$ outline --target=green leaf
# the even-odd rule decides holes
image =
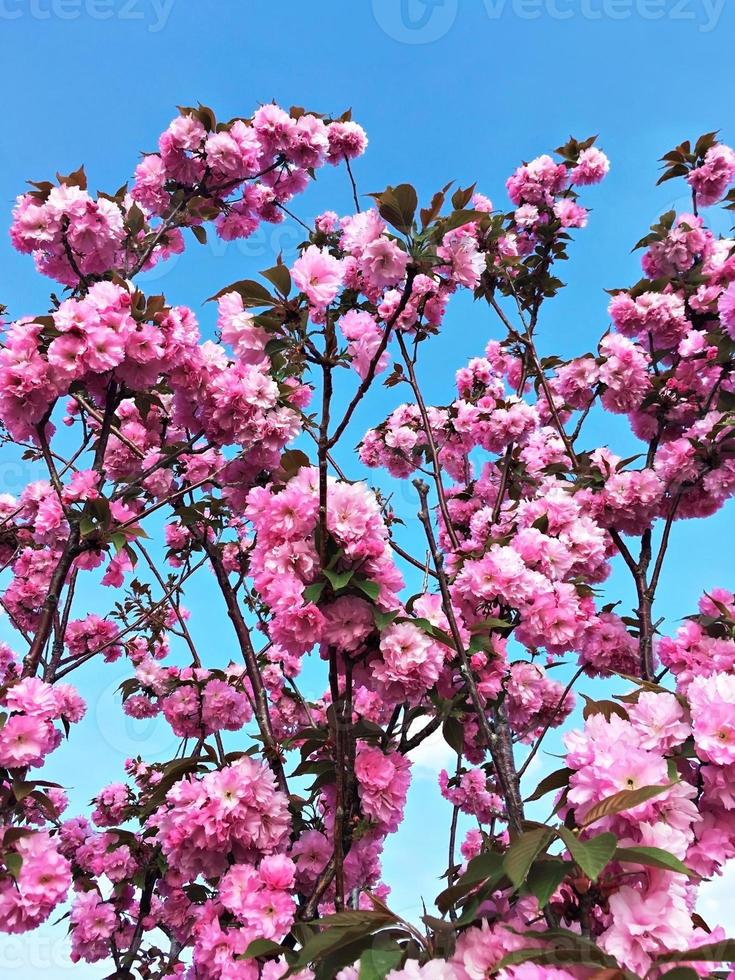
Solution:
[[[262,275],[275,286],[284,297],[288,297],[292,285],[290,273],[287,266],[284,263],[280,263],[275,266],[267,270],[262,271]]]
[[[261,938],[251,942],[244,953],[234,958],[240,960],[244,960],[261,957],[286,955],[294,953],[293,951],[270,940]]]
[[[606,832],[584,841],[580,840],[573,832],[563,827],[559,827],[556,832],[564,843],[574,861],[589,878],[594,881],[611,860],[617,846],[617,839],[614,834]]]
[[[406,236],[412,232],[414,217],[418,203],[416,191],[410,184],[402,184],[395,187],[389,187],[381,193],[370,194],[376,201],[380,215],[391,225]]]
[[[519,887],[523,884],[534,861],[547,847],[553,836],[552,830],[547,827],[538,827],[524,833],[513,842],[505,853],[503,860],[503,869],[515,886]]]
[[[693,152],[699,156],[704,156],[709,149],[717,142],[719,131],[714,131],[702,135],[697,142]]]
[[[386,910],[376,910],[349,910],[328,914],[319,919],[319,926],[330,928],[338,927],[353,928],[368,928],[372,931],[387,924],[393,923],[397,920],[394,915]]]
[[[343,944],[337,949],[331,952],[314,964],[314,980],[333,980],[344,968],[352,966],[359,961],[363,953],[368,949],[374,948],[375,944],[383,940],[382,936],[363,935],[347,943]]]
[[[110,543],[114,546],[117,553],[119,553],[125,546],[127,542],[126,535],[122,532],[115,532],[109,536]]]
[[[378,630],[382,632],[392,625],[398,615],[398,611],[385,612],[381,611],[377,607],[373,607],[372,611],[375,624]]]
[[[365,951],[360,958],[358,976],[359,980],[384,980],[386,974],[396,967],[402,959],[404,953],[396,943],[394,946],[383,949],[379,948],[373,948]]]
[[[445,720],[442,727],[442,732],[445,742],[458,754],[462,752],[464,748],[464,727],[456,717],[450,715]]]
[[[8,872],[13,878],[17,879],[21,871],[23,860],[21,854],[14,851],[5,853],[3,857],[3,862]]]
[[[464,882],[478,883],[503,874],[503,855],[492,851],[487,851],[477,855],[471,859],[461,880]]]
[[[280,459],[280,467],[290,475],[295,475],[303,467],[307,467],[311,465],[309,458],[302,450],[287,450],[282,455]]]
[[[414,617],[403,621],[409,622],[426,633],[434,639],[448,646],[452,649],[455,649],[455,645],[451,636],[444,631],[436,627],[427,619],[420,617]]]
[[[300,951],[298,956],[291,965],[289,971],[283,976],[287,977],[304,969],[342,947],[348,945],[361,938],[370,935],[371,929],[346,929],[331,929],[316,934],[309,938]]]
[[[79,524],[81,536],[85,537],[97,530],[97,526],[93,520],[88,516],[83,516]]]
[[[471,210],[456,210],[446,220],[441,222],[440,226],[442,235],[457,228],[473,222],[486,220],[488,216],[486,212]]]
[[[693,872],[675,856],[664,849],[648,846],[636,846],[632,847],[618,847],[614,856],[615,860],[659,868],[675,872],[691,877],[695,876]]]
[[[128,211],[126,219],[127,226],[130,232],[133,236],[137,236],[143,229],[145,222],[145,217],[143,212],[138,205],[134,203]]]
[[[691,961],[714,962],[725,962],[729,963],[735,961],[735,940],[722,940],[724,941],[707,944],[688,951],[671,951],[659,956],[656,962],[687,962]]]
[[[293,771],[290,778],[293,778],[305,775],[320,775],[326,772],[334,772],[334,762],[327,760],[319,760],[305,759]]]
[[[525,802],[532,802],[540,799],[551,791],[566,787],[569,782],[569,778],[572,773],[570,768],[565,767],[554,772],[548,776],[541,780],[533,794],[527,798]]]
[[[667,784],[648,786],[636,790],[624,791],[619,792],[603,800],[590,809],[580,824],[584,827],[589,826],[598,820],[631,809],[660,795],[672,787],[672,783]]]
[[[353,577],[354,571],[350,569],[345,571],[339,572],[329,569],[324,569],[324,574],[335,592],[345,588]]]
[[[529,872],[526,882],[526,888],[538,899],[539,907],[543,909],[559,886],[573,867],[572,863],[553,858],[546,860],[539,860],[534,863]]]
[[[355,586],[372,600],[377,602],[380,592],[380,587],[377,582],[362,578],[357,578],[353,580]]]
[[[317,603],[326,586],[326,582],[320,581],[307,586],[303,593],[304,599],[307,603]]]
[[[77,170],[67,175],[62,175],[57,172],[56,176],[60,184],[79,187],[82,190],[86,190],[88,185],[84,167],[82,164]]]
[[[624,719],[628,720],[628,715],[624,708],[615,702],[608,700],[593,700],[583,694],[582,696],[585,701],[585,707],[583,711],[583,717],[585,721],[595,714],[601,714],[609,721],[612,715],[616,715]]]
[[[512,625],[509,620],[495,617],[488,617],[470,627],[470,633],[473,634],[495,630],[508,628]]]
[[[15,781],[12,787],[14,796],[17,802],[21,802],[34,791],[36,784],[33,782],[29,782]]]
[[[361,941],[365,941],[375,932],[394,922],[395,918],[388,913],[369,911],[346,911],[323,917],[319,922],[320,926],[326,925],[324,931],[314,934],[305,942],[285,976],[289,976],[310,965],[323,960],[337,951]],[[352,958],[352,962],[359,958],[360,950]]]
[[[16,827],[10,827],[4,831],[3,840],[4,845],[9,846],[26,837],[32,836],[34,832],[28,828]]]
[[[480,885],[487,882],[493,887],[498,882],[506,876],[502,866],[502,855],[494,852],[484,852],[471,860],[466,871],[461,877],[457,883],[442,891],[435,900],[437,908],[443,913],[447,912]]]
[[[533,947],[514,951],[506,955],[494,968],[496,972],[511,966],[527,962],[552,965],[563,964],[574,964],[598,970],[602,967],[615,968],[615,960],[592,948],[570,944],[565,946],[556,946],[552,949]]]
[[[265,287],[256,281],[250,280],[241,280],[224,287],[206,301],[208,302],[216,300],[225,295],[231,292],[237,292],[241,296],[244,306],[249,307],[255,307],[269,305],[273,305],[273,298]]]
[[[451,199],[452,207],[456,210],[462,210],[469,204],[475,191],[476,183],[466,188],[458,188],[453,194]]]
[[[434,194],[429,208],[421,209],[420,213],[422,224],[422,230],[426,229],[430,223],[438,217],[444,204],[446,193],[452,183],[445,186],[442,190]]]

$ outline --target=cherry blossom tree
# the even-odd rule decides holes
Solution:
[[[266,104],[249,117],[219,123],[209,107],[183,108],[120,191],[91,196],[83,170],[36,184],[18,199],[11,228],[12,244],[58,285],[47,311],[6,324],[0,355],[0,418],[4,443],[45,468],[46,477],[0,499],[3,606],[17,641],[0,649],[0,930],[23,934],[67,910],[73,956],[116,978],[388,978],[558,980],[716,976],[735,956],[735,943],[697,913],[697,890],[735,855],[735,596],[712,582],[673,637],[661,633],[655,602],[676,522],[713,516],[735,492],[735,241],[713,235],[699,212],[716,204],[735,210],[735,154],[712,133],[665,154],[662,179],[688,181],[692,212],[664,214],[640,243],[644,279],[610,296],[610,327],[594,351],[567,361],[538,349],[537,332],[545,304],[556,296],[573,233],[589,221],[581,196],[606,177],[610,163],[593,139],[574,141],[519,167],[507,180],[508,211],[474,189],[446,186],[422,207],[408,183],[360,196],[351,165],[366,150],[367,135],[348,113],[337,119]],[[292,202],[327,164],[345,168],[355,213],[319,215],[290,267],[278,255],[260,277],[226,285],[216,294],[218,341],[202,340],[193,311],[135,285],[140,274],[212,234],[231,241],[292,214]],[[69,678],[123,659],[129,666],[119,709],[133,719],[162,716],[178,741],[173,759],[131,758],[84,815],[70,813],[63,787],[43,779],[43,763],[82,718],[86,706]],[[453,810],[443,890],[418,922],[394,913],[379,861],[385,840],[401,826],[415,750],[439,733],[457,761],[436,786]],[[477,354],[447,385],[447,405],[429,405],[421,387],[422,354],[443,326],[449,301],[468,290],[475,299]],[[196,647],[185,596],[204,576],[229,620],[232,658],[224,669]],[[566,724],[578,687],[605,677],[610,700],[585,699],[583,728],[564,732],[565,761],[524,801],[520,782],[550,731]],[[587,443],[586,421],[624,415],[642,450],[632,459]],[[423,543],[406,533],[387,499],[364,480],[368,468],[382,468],[413,497]],[[405,401],[360,436],[359,463],[340,447],[354,444],[355,420],[382,384]],[[637,604],[604,603],[601,587],[616,561],[629,572]],[[298,684],[305,658],[323,677],[323,696],[310,701]],[[108,608],[89,611],[89,582],[110,587]],[[474,823],[460,842],[460,814]],[[405,578],[423,583],[409,598]]]

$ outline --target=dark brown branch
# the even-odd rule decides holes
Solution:
[[[419,517],[424,528],[439,582],[445,614],[449,622],[450,630],[461,665],[461,670],[479,725],[483,741],[490,752],[499,786],[506,805],[509,828],[512,836],[518,836],[522,831],[524,813],[517,775],[515,771],[509,732],[503,718],[495,731],[491,727],[482,698],[479,693],[464,646],[454,612],[447,579],[443,569],[443,561],[435,540],[428,505],[428,486],[420,480],[414,480],[421,502]]]
[[[255,651],[251,641],[250,632],[245,621],[217,546],[208,540],[205,533],[198,538],[208,556],[227,607],[228,615],[233,625],[246,666],[246,671],[252,687],[255,700],[255,714],[264,747],[264,754],[275,777],[279,789],[288,798],[289,792],[282,760],[273,732],[269,710],[267,693],[264,687]]]
[[[413,361],[409,355],[403,336],[399,332],[397,336],[398,342],[409,377],[409,381],[420,412],[430,452],[430,459],[436,491],[446,531],[455,550],[459,549],[459,543],[449,511],[442,480],[441,469],[437,450],[425,402],[417,380]]]
[[[327,448],[333,448],[347,427],[357,407],[374,380],[378,364],[387,347],[392,330],[409,301],[417,271],[415,267],[409,267],[405,286],[397,308],[386,323],[383,337],[363,379],[347,409],[343,418],[330,438]]]
[[[23,676],[30,676],[35,675],[44,649],[52,629],[61,593],[74,560],[80,552],[80,533],[78,525],[74,524],[70,530],[69,536],[50,580],[47,596],[42,606],[38,626],[34,634],[31,646],[24,660],[23,669]]]

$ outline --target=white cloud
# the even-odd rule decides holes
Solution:
[[[735,894],[735,860],[726,865],[723,875],[703,884],[700,888],[697,910],[711,928],[719,925],[723,927],[728,937],[735,937],[735,904],[732,899]]]
[[[454,765],[457,755],[444,739],[440,728],[423,741],[416,750],[410,753],[414,774],[420,778],[436,778],[442,769],[447,769]],[[423,726],[421,720],[409,728],[409,737],[420,731]]]

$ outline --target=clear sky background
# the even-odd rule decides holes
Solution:
[[[605,289],[637,281],[640,258],[629,251],[663,210],[689,207],[684,188],[669,184],[655,190],[658,157],[680,141],[717,128],[734,141],[732,60],[735,6],[722,0],[327,0],[274,4],[256,0],[0,0],[4,82],[0,196],[8,225],[12,203],[27,179],[43,179],[85,163],[91,187],[114,191],[132,174],[140,150],[152,149],[179,104],[209,103],[221,118],[249,114],[259,102],[274,100],[335,114],[350,106],[371,137],[368,153],[354,168],[361,193],[410,179],[425,199],[449,180],[472,183],[505,209],[504,180],[516,165],[567,140],[597,133],[614,166],[608,180],[585,197],[593,209],[589,229],[578,234],[562,276],[570,286],[544,313],[540,330],[541,350],[569,355],[591,350],[607,326]],[[120,664],[95,666],[80,682],[90,712],[55,759],[55,772],[69,785],[77,812],[101,785],[120,778],[126,756],[163,757],[175,747],[161,724],[137,727],[120,719],[114,691],[127,669]],[[449,761],[440,744],[425,746],[417,763],[404,830],[387,846],[385,869],[397,911],[415,913],[417,893],[430,902],[440,889],[450,808],[437,798],[435,772]],[[197,311],[205,335],[211,336],[216,311],[202,301],[223,285],[268,267],[279,250],[289,260],[302,236],[294,225],[264,228],[249,242],[195,245],[148,277],[147,287]],[[692,610],[704,588],[731,585],[732,509],[709,521],[677,526],[659,603],[665,631]],[[465,299],[456,302],[440,337],[427,346],[420,369],[430,401],[449,402],[454,372],[498,331],[486,312]],[[66,976],[64,924],[24,937],[0,937],[0,976],[21,980]],[[50,284],[36,275],[31,260],[12,251],[7,237],[0,237],[0,297],[13,316],[47,311]],[[204,587],[190,601],[193,634],[213,663],[224,664],[237,655],[224,612]],[[324,172],[296,208],[307,222],[326,207],[348,214],[352,204],[344,172]],[[43,474],[4,451],[0,461],[0,492],[18,492],[24,483]],[[378,410],[358,412],[342,455],[343,462],[367,426],[396,405],[401,389],[380,393]],[[625,456],[631,444],[622,420],[603,428],[593,419],[588,432],[588,445],[606,443]],[[419,540],[412,494],[399,489],[394,499],[409,546]],[[727,921],[727,882],[709,886],[701,909],[708,919]],[[75,615],[107,611],[111,596],[91,587],[81,594]],[[617,569],[609,583],[610,597],[632,599],[624,574]],[[306,674],[306,693],[318,697],[324,682],[311,667]],[[104,976],[102,966],[73,968],[80,980]],[[716,216],[714,230],[727,234],[730,221]],[[534,777],[556,761],[542,759]],[[0,637],[10,638],[6,623],[0,623]]]

